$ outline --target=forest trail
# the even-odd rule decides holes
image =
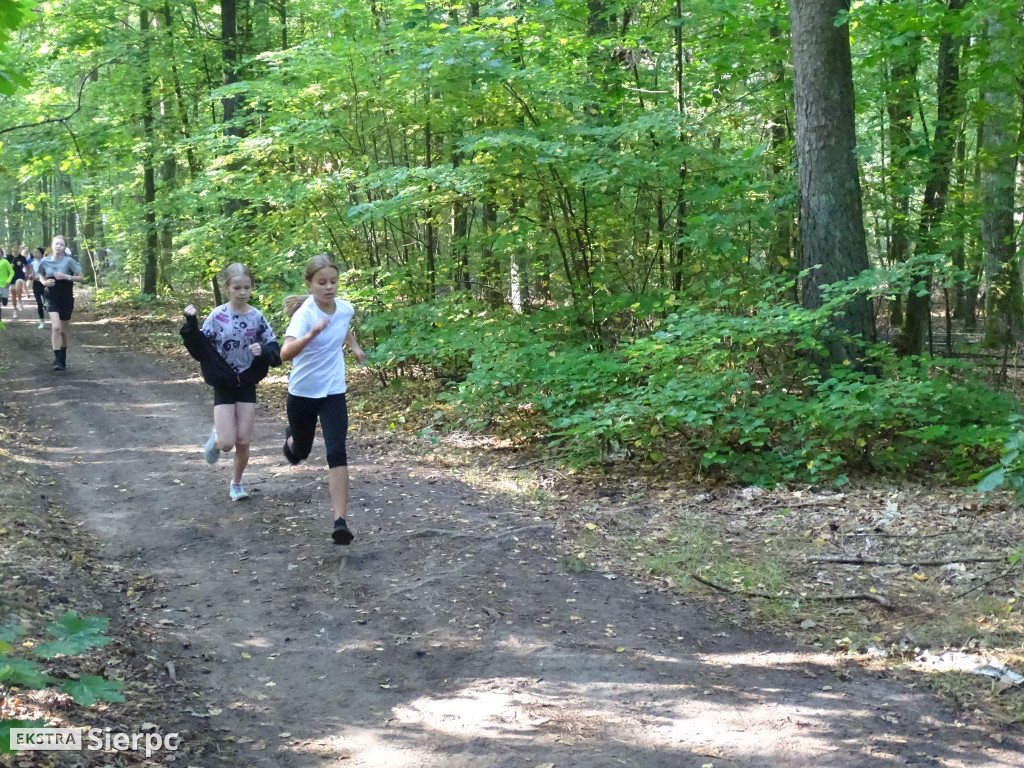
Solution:
[[[174,666],[177,686],[186,686],[199,716],[178,712],[195,743],[188,765],[305,768],[313,766],[478,768],[555,766],[562,768],[731,766],[869,768],[903,765],[1020,766],[1024,749],[1015,735],[993,742],[989,730],[960,723],[935,698],[855,666],[841,669],[832,655],[810,653],[777,636],[724,626],[675,598],[602,573],[568,574],[557,547],[558,521],[472,488],[454,474],[389,448],[388,436],[353,432],[349,448],[353,481],[350,520],[357,539],[349,549],[330,544],[323,447],[319,437],[308,464],[289,468],[280,454],[284,415],[260,405],[247,486],[253,498],[233,505],[227,498],[228,464],[206,465],[200,450],[211,422],[210,391],[197,379],[183,378],[155,356],[123,349],[107,322],[76,317],[66,373],[51,373],[48,334],[29,319],[10,322],[0,339],[11,351],[4,398],[16,400],[45,445],[35,467],[50,472],[66,514],[87,524],[101,561],[118,565],[153,588],[135,596],[102,595],[106,604],[132,603],[158,640],[137,652]]]

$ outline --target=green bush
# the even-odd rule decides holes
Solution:
[[[375,315],[368,322],[380,339],[372,360],[389,370],[427,370],[451,382],[443,398],[453,406],[462,427],[517,429],[524,437],[543,436],[579,465],[623,457],[659,461],[668,450],[685,449],[702,467],[719,469],[745,482],[770,486],[782,482],[845,482],[844,471],[941,471],[959,482],[991,461],[1008,435],[1013,399],[990,390],[964,362],[924,357],[898,359],[887,346],[872,346],[863,357],[822,372],[814,362],[832,309],[810,311],[773,297],[740,314],[732,308],[736,291],[727,284],[717,284],[683,310],[667,299],[629,302],[634,297],[609,297],[587,317],[574,307],[547,308],[528,314],[491,310],[458,295]],[[592,332],[594,314],[605,318],[600,336]],[[632,338],[622,335],[626,326],[644,330]]]

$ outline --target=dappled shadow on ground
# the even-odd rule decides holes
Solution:
[[[154,359],[110,346],[103,328],[81,324],[76,364],[66,377],[55,377],[28,354],[38,340],[21,331],[13,337],[24,353],[7,378],[9,395],[22,399],[45,446],[34,463],[52,476],[69,514],[87,523],[105,561],[144,577],[137,592],[105,596],[112,610],[129,611],[153,630],[154,646],[138,650],[177,670],[171,685],[189,687],[196,707],[175,717],[206,738],[190,764],[234,766],[578,766],[773,766],[1020,765],[1024,753],[1013,735],[996,744],[989,733],[961,722],[926,694],[891,682],[868,670],[789,645],[782,638],[719,624],[676,598],[608,574],[565,572],[553,538],[561,523],[472,489],[455,474],[440,474],[358,438],[351,444],[355,544],[347,549],[330,546],[323,447],[319,440],[307,465],[292,469],[279,457],[282,415],[260,408],[248,485],[253,498],[234,505],[226,497],[230,457],[210,468],[198,449],[208,433],[211,411],[207,390]]]

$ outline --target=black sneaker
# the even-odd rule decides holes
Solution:
[[[293,465],[297,465],[301,461],[293,452],[289,445],[289,441],[292,435],[292,431],[290,427],[286,428],[285,439],[282,450],[285,457],[288,462]]]
[[[339,518],[335,520],[332,535],[334,543],[338,545],[347,545],[351,543],[354,538],[354,534],[350,531],[344,518]]]

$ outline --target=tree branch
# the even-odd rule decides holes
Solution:
[[[867,593],[859,594],[837,595],[812,595],[800,596],[799,599],[804,600],[865,601],[875,602],[887,609],[892,609],[891,603],[882,595]],[[723,593],[739,595],[747,597],[755,597],[769,599],[780,599],[786,596],[736,590],[716,584],[696,574],[692,573],[689,575],[697,581]]]
[[[922,560],[900,561],[870,560],[859,558],[851,558],[840,556],[807,557],[807,562],[858,565],[899,566],[903,567],[920,566],[939,566],[957,563],[981,563],[1002,562],[1007,560],[1008,556],[992,558],[954,558],[942,560]]]
[[[54,123],[61,123],[69,119],[82,110],[82,99],[85,86],[89,79],[103,67],[118,61],[118,59],[113,59],[97,66],[82,78],[78,92],[76,108],[68,115],[35,122],[18,125],[2,129],[0,129],[0,135],[17,130],[28,128],[33,128]]]

